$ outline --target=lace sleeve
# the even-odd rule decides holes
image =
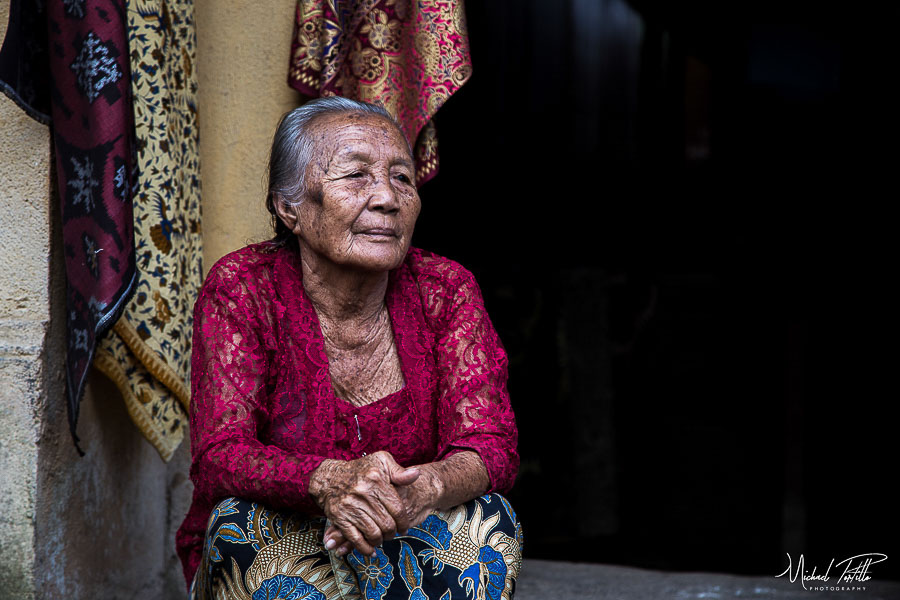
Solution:
[[[272,352],[265,345],[272,342],[269,320],[262,316],[254,299],[264,295],[263,289],[250,289],[254,284],[236,277],[224,277],[219,269],[206,282],[195,307],[192,370],[191,434],[192,454],[191,476],[198,494],[211,502],[232,495],[278,507],[316,514],[322,512],[308,494],[309,477],[325,457],[292,453],[262,443],[258,438],[258,430],[269,419],[266,389],[266,379]]]
[[[518,435],[507,389],[507,359],[506,354],[486,312],[480,290],[472,275],[460,267],[462,281],[454,285],[451,298],[442,301],[445,327],[437,341],[437,365],[440,375],[439,410],[439,457],[445,457],[462,450],[472,450],[478,453],[486,466],[491,484],[490,491],[508,491],[512,486],[519,464],[519,458],[516,448]]]

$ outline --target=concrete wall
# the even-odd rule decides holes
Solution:
[[[166,465],[131,423],[116,388],[96,371],[90,376],[77,427],[86,455],[80,459],[71,443],[66,420],[63,377],[65,306],[58,205],[52,197],[49,130],[26,117],[12,102],[0,94],[0,525],[4,532],[0,547],[0,598],[105,598],[142,599],[186,597],[180,567],[174,553],[174,536],[190,500],[191,485],[187,478],[189,451],[186,443]],[[272,134],[279,115],[300,103],[300,96],[287,88],[286,79],[294,1],[217,3],[212,0],[197,0],[198,63],[205,260],[207,268],[224,253],[271,235],[263,205],[263,173]],[[0,0],[0,40],[5,32],[10,2]]]

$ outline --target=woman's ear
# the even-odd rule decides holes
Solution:
[[[298,207],[287,204],[281,195],[275,194],[273,204],[278,217],[291,232],[298,233],[297,226],[299,221],[298,212]]]

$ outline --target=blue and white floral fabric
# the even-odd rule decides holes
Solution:
[[[220,502],[210,516],[203,560],[192,585],[192,600],[223,598],[238,600],[512,600],[521,560],[522,538],[521,527],[509,502],[498,494],[488,494],[452,509],[433,513],[419,526],[377,548],[375,556],[367,557],[355,551],[342,558],[325,550],[322,541],[327,522],[322,518],[309,519],[302,515],[272,511],[258,504],[232,498]]]

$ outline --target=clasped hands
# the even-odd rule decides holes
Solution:
[[[310,480],[309,490],[332,524],[324,534],[325,547],[341,556],[355,549],[367,556],[373,555],[377,546],[414,526],[419,525],[438,504],[443,491],[443,484],[433,469],[426,465],[404,468],[397,463],[389,452],[379,451],[352,461],[326,460],[314,471]]]

